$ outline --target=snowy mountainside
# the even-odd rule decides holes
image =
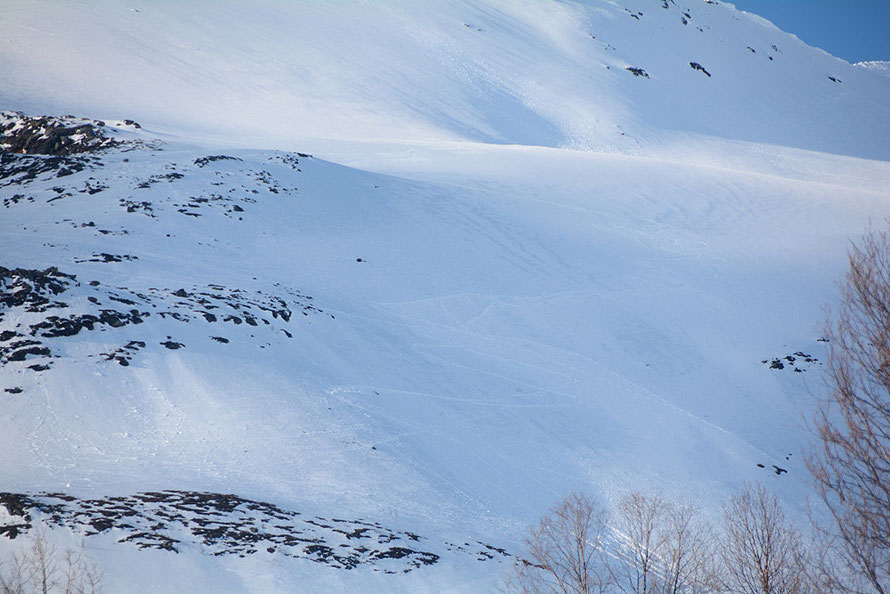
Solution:
[[[291,148],[296,140],[315,139],[417,143],[458,140],[647,153],[690,133],[874,158],[888,158],[890,81],[812,48],[760,18],[735,10],[731,4],[696,0],[604,0],[585,2],[480,2],[465,0],[435,3],[302,1],[298,2],[132,2],[126,5],[108,0],[81,0],[62,4],[0,3],[7,24],[0,47],[0,104],[31,113],[104,114],[132,118],[153,129],[185,133],[240,147]],[[634,76],[628,68],[639,69],[646,76]]]
[[[25,4],[0,1],[7,44],[0,44],[0,109],[0,127],[0,449],[0,554],[20,545],[7,537],[28,525],[46,525],[59,544],[81,541],[107,571],[110,591],[294,591],[491,591],[522,550],[524,530],[570,489],[584,489],[610,505],[631,488],[696,502],[717,519],[722,502],[745,481],[762,481],[801,519],[809,491],[802,455],[810,440],[803,421],[821,389],[823,306],[835,298],[849,240],[890,214],[887,77],[830,57],[727,3],[666,1],[362,3],[71,2]]]
[[[820,306],[832,297],[831,279],[842,269],[844,241],[870,216],[885,216],[889,165],[845,158],[849,170],[871,173],[846,186],[698,165],[604,154],[475,147],[469,157],[452,158],[450,178],[423,182],[344,168],[303,154],[248,150],[219,152],[162,140],[141,129],[107,127],[115,146],[69,157],[3,154],[3,308],[4,485],[16,493],[59,493],[92,500],[160,491],[232,494],[313,515],[384,524],[388,530],[416,533],[441,561],[404,574],[404,586],[472,590],[495,583],[510,564],[499,554],[491,566],[444,544],[473,541],[514,553],[521,547],[519,527],[536,517],[558,494],[581,486],[609,499],[629,488],[652,488],[713,507],[741,480],[767,480],[796,507],[807,491],[800,453],[807,440],[798,416],[812,398],[806,378],[818,376]],[[62,522],[73,534],[127,543],[128,533],[108,522],[97,532],[89,514]],[[337,584],[389,589],[385,574],[371,569],[336,578]],[[297,561],[280,571],[324,584],[331,567]],[[158,537],[177,538],[186,556],[207,547],[163,529]],[[461,158],[494,166],[488,174],[461,165]],[[262,553],[262,564],[279,565],[286,553]],[[198,565],[207,579],[219,571],[219,560]],[[127,575],[112,575],[121,589],[134,588]],[[160,586],[178,589],[183,574]]]
[[[395,575],[443,562],[450,567],[511,558],[504,549],[456,533],[454,541],[386,528],[376,521],[330,518],[332,512],[369,512],[393,522],[402,504],[411,509],[410,483],[399,503],[389,497],[396,461],[359,433],[355,422],[324,418],[331,407],[325,394],[305,402],[293,393],[315,374],[328,374],[331,361],[324,351],[358,341],[323,328],[337,318],[293,286],[293,268],[302,268],[299,241],[258,250],[240,237],[285,236],[296,221],[304,168],[313,169],[311,156],[300,153],[241,151],[240,156],[209,154],[198,148],[175,146],[140,133],[137,126],[76,119],[27,118],[6,111],[2,117],[8,131],[32,130],[29,140],[47,129],[64,132],[62,155],[2,153],[3,216],[19,233],[3,233],[3,253],[21,255],[16,268],[0,268],[0,358],[8,461],[2,484],[32,493],[5,493],[0,498],[5,516],[0,533],[14,537],[38,522],[90,537],[109,535],[130,547],[219,556],[266,555],[273,564],[301,558],[323,567]],[[233,490],[280,497],[295,485],[315,493],[299,504],[313,516],[223,493]],[[343,169],[323,163],[322,186],[338,186]],[[208,365],[168,361],[164,355],[189,351]],[[341,506],[331,498],[372,499],[364,510]],[[72,151],[68,138],[83,139],[85,129],[97,142]],[[153,487],[191,486],[201,491],[134,492]],[[177,591],[182,581],[143,583]],[[347,269],[369,264],[360,258],[347,258]],[[325,211],[339,199],[334,195],[321,197]],[[32,232],[48,240],[38,244],[27,240]],[[351,489],[344,489],[351,473],[359,475]],[[210,376],[219,380],[215,388],[203,384]],[[117,588],[132,589],[136,584],[126,581]],[[324,270],[331,264],[311,259]],[[327,236],[330,226],[315,230]]]

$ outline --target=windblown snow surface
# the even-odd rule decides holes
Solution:
[[[0,153],[0,492],[0,553],[21,547],[23,533],[41,524],[60,546],[80,542],[105,571],[107,591],[492,591],[511,568],[529,526],[569,490],[585,490],[609,505],[633,488],[700,505],[717,522],[723,502],[746,482],[762,481],[803,523],[810,488],[802,458],[811,440],[805,424],[814,404],[823,394],[821,325],[845,268],[848,242],[890,214],[890,77],[833,57],[726,3],[706,0],[230,2],[0,0],[0,126],[88,125],[105,139],[103,148],[53,156]],[[35,124],[27,116],[75,116]],[[78,131],[75,148],[96,140]]]

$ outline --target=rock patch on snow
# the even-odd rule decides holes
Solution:
[[[74,274],[67,274],[53,267],[42,270],[0,268],[0,366],[40,359],[26,368],[36,371],[48,370],[57,355],[51,347],[57,339],[76,336],[83,331],[101,331],[118,329],[156,319],[186,323],[228,324],[234,326],[263,327],[272,332],[280,330],[290,339],[293,334],[283,327],[291,322],[294,314],[333,316],[316,307],[311,296],[283,289],[288,298],[214,284],[173,289],[152,287],[136,290],[123,287],[111,287],[96,281],[81,283]],[[146,341],[130,339],[121,347],[110,352],[95,353],[102,359],[128,366],[136,352],[145,347]],[[135,256],[100,254],[88,262],[118,262],[133,260]],[[169,337],[160,344],[169,349],[177,349],[186,345]],[[217,343],[228,343],[229,339],[212,337]]]
[[[67,156],[79,153],[91,152],[118,145],[121,142],[108,136],[105,131],[105,122],[67,116],[56,117],[48,116],[30,117],[18,112],[4,111],[0,113],[0,150],[20,154],[59,156]]]
[[[798,351],[781,357],[774,357],[771,359],[765,359],[761,361],[762,364],[769,365],[769,368],[775,370],[782,370],[788,368],[797,373],[804,373],[811,365],[821,365],[818,359],[813,356],[802,351]]]
[[[481,561],[511,557],[504,549],[483,543],[456,545],[450,542],[438,546],[414,532],[390,529],[377,522],[362,519],[350,520],[306,515],[268,503],[250,500],[231,494],[168,490],[94,499],[80,499],[63,493],[0,493],[0,536],[14,539],[27,533],[38,524],[51,528],[64,527],[88,537],[105,533],[113,533],[118,542],[131,544],[141,549],[155,549],[176,553],[195,548],[214,556],[233,555],[243,557],[261,552],[308,560],[345,570],[367,565],[383,573],[406,573],[438,562],[442,556],[428,549],[433,548],[470,555]]]

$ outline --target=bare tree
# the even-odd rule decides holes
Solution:
[[[59,571],[61,571],[55,547],[48,542],[43,534],[38,532],[33,536],[31,548],[25,561],[31,566],[32,581],[35,589],[43,594],[47,594],[56,589]]]
[[[719,564],[715,563],[713,529],[701,519],[698,509],[690,505],[672,506],[668,511],[665,535],[664,568],[663,586],[661,592],[668,594],[703,594],[718,591],[721,583]]]
[[[722,558],[725,570],[725,587],[728,591],[743,594],[780,594],[804,592],[808,591],[807,565],[806,552],[798,532],[787,520],[777,498],[758,485],[757,487],[746,487],[739,495],[734,495],[725,511],[726,540],[722,548]]]
[[[56,548],[48,542],[44,534],[37,531],[31,538],[29,546],[22,551],[13,554],[7,563],[0,565],[0,594],[29,594],[34,593],[47,594],[60,592],[66,594],[96,594],[101,592],[102,573],[97,566],[86,559],[82,549],[66,549],[61,555]]]
[[[866,580],[871,591],[887,594],[890,589],[890,244],[887,232],[869,231],[859,245],[854,245],[849,251],[849,269],[842,287],[842,297],[834,322],[827,325],[826,332],[829,339],[829,354],[825,370],[832,394],[816,414],[815,425],[821,448],[807,460],[820,495],[835,520],[834,531],[848,568]]]
[[[603,539],[607,528],[605,511],[587,496],[577,493],[572,493],[556,504],[549,514],[532,531],[526,542],[528,559],[523,559],[517,564],[515,573],[508,583],[508,587],[529,594],[559,593],[568,594],[590,594],[609,591],[610,583],[609,561],[604,552]]]
[[[662,536],[667,505],[659,496],[644,496],[638,493],[631,493],[622,500],[619,507],[621,524],[620,531],[624,537],[625,545],[619,570],[623,579],[619,579],[619,587],[624,591],[636,594],[650,594],[658,591],[660,575],[658,565],[664,554],[665,542]]]
[[[63,559],[64,577],[62,581],[64,594],[99,594],[102,590],[102,584],[103,574],[97,565],[86,558],[83,548],[81,547],[76,549],[70,548],[65,551]]]
[[[689,505],[677,506],[658,497],[631,493],[621,501],[619,517],[619,531],[622,536],[619,548],[621,562],[618,568],[618,585],[623,591],[638,594],[695,594],[714,591],[718,588],[717,567],[713,560],[713,543],[709,535],[709,529],[700,519],[695,508]]]
[[[811,590],[820,594],[851,594],[855,592],[867,592],[869,587],[860,576],[850,572],[842,555],[838,554],[837,537],[822,525],[822,519],[811,518],[810,542],[812,546],[811,551],[811,561],[807,573]]]
[[[0,594],[25,594],[27,585],[30,580],[24,563],[22,559],[19,555],[12,555],[7,562],[0,561]]]

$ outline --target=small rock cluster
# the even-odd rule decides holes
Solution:
[[[761,361],[762,364],[769,365],[769,368],[775,370],[782,370],[788,368],[792,369],[797,373],[802,373],[806,371],[808,367],[814,364],[820,364],[817,358],[802,351],[798,351],[782,357],[775,357],[771,359],[765,359]]]

